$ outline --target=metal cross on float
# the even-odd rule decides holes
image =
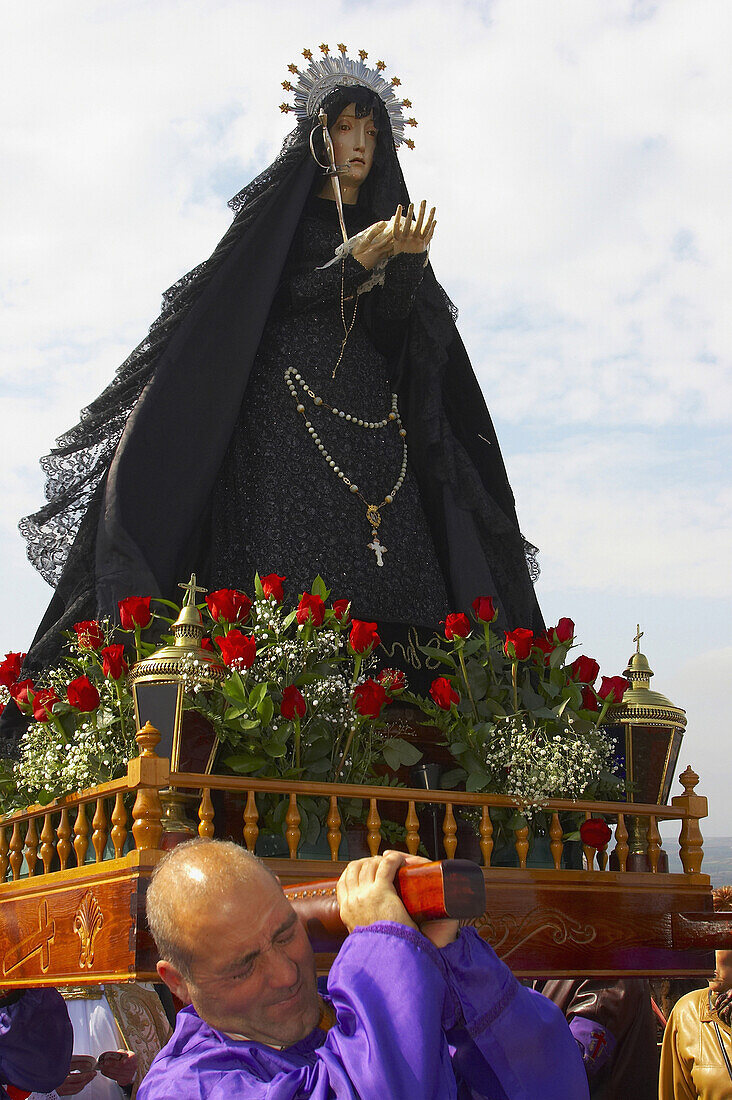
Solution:
[[[637,631],[635,636],[633,640],[636,642],[637,647],[636,652],[640,653],[640,639],[644,636],[644,632],[640,631],[640,626],[641,625],[637,624]]]
[[[377,557],[377,564],[379,567],[383,567],[383,554],[387,553],[387,548],[381,543],[375,534],[371,543],[367,544],[367,548],[372,549]]]
[[[207,593],[208,589],[196,585],[196,574],[192,573],[189,581],[187,584],[179,583],[178,587],[182,589],[186,592],[186,596],[184,600],[184,607],[195,603],[195,593]]]

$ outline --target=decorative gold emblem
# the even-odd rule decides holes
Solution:
[[[28,935],[24,939],[7,950],[3,958],[3,974],[6,975],[36,954],[40,953],[40,966],[43,973],[47,972],[50,966],[50,944],[54,942],[55,936],[55,922],[49,919],[47,899],[43,899],[39,905],[38,918],[38,930]]]
[[[75,914],[73,927],[75,932],[80,938],[79,968],[92,968],[94,960],[94,941],[104,922],[104,917],[100,905],[91,891],[87,891],[83,898]]]

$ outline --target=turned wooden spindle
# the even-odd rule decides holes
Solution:
[[[92,842],[95,854],[95,862],[98,863],[103,861],[106,846],[108,837],[108,827],[109,823],[106,815],[105,800],[99,797],[96,801],[95,812],[92,821],[93,832],[92,835]]]
[[[49,874],[55,854],[55,845],[54,847],[55,834],[52,821],[52,816],[51,812],[47,812],[44,816],[44,822],[43,829],[41,833],[41,844],[40,853],[43,866],[43,874]]]
[[[700,777],[688,766],[679,777],[685,794],[672,797],[671,804],[684,812],[679,840],[681,861],[686,874],[700,874],[703,858],[703,839],[699,824],[699,819],[708,815],[708,805],[706,797],[696,794],[695,789]]]
[[[330,796],[329,811],[326,821],[327,829],[327,839],[330,851],[331,861],[337,861],[342,837],[341,830],[341,817],[338,806],[337,796]]]
[[[615,832],[616,845],[614,851],[614,855],[617,859],[619,871],[625,872],[629,853],[628,838],[629,837],[624,815],[621,811],[618,815],[618,820]]]
[[[607,849],[603,849],[602,851],[598,852],[598,860],[600,868],[603,872],[607,869],[608,861],[608,854]]]
[[[558,813],[554,812],[552,815],[549,833],[550,837],[550,848],[555,870],[560,871],[563,852],[563,830],[560,822]]]
[[[12,873],[12,877],[15,882],[19,878],[23,859],[23,838],[20,823],[16,821],[14,824],[9,846],[10,852],[9,860]]]
[[[456,839],[457,826],[452,804],[448,803],[446,805],[443,821],[443,846],[448,859],[454,859],[457,846],[457,837]]]
[[[518,829],[514,830],[515,840],[515,848],[518,857],[520,869],[526,869],[529,846],[529,829],[527,825]]]
[[[201,838],[209,839],[213,839],[215,831],[214,822],[215,812],[209,788],[202,788],[202,795],[198,810],[199,824],[198,829],[198,833]]]
[[[259,813],[257,808],[255,792],[250,790],[247,796],[247,800],[244,812],[244,825],[243,834],[247,850],[254,853],[259,832],[258,825]]]
[[[297,806],[297,802],[295,793],[290,793],[288,810],[285,817],[286,829],[285,835],[287,841],[290,859],[294,860],[298,858],[297,854],[301,838],[300,824],[301,816]]]
[[[29,878],[33,876],[38,858],[38,841],[37,822],[35,817],[31,817],[27,826],[24,849]]]
[[[377,800],[371,797],[369,813],[367,819],[367,842],[370,853],[373,857],[378,854],[382,839],[381,832],[381,821],[377,807]]]
[[[417,854],[420,844],[419,821],[414,800],[410,800],[408,804],[408,810],[405,822],[406,832],[406,844],[408,852],[413,855]]]
[[[162,815],[162,806],[158,787],[140,785],[138,788],[133,809],[133,820],[132,831],[136,848],[141,851],[159,849],[163,831],[161,823]],[[155,749],[160,739],[160,732],[148,721],[143,728],[136,733],[136,741],[140,749],[138,763],[140,767],[147,761],[157,760]]]
[[[82,802],[78,807],[74,828],[74,839],[73,844],[76,856],[77,866],[84,866],[89,843],[89,824],[86,812],[86,805]]]
[[[115,856],[118,859],[122,857],[128,831],[127,827],[128,819],[122,792],[118,792],[116,796],[111,820],[112,820],[111,840],[114,848]]]
[[[491,866],[492,851],[494,846],[493,835],[493,827],[489,807],[485,804],[482,809],[481,820],[479,828],[480,842],[480,847],[483,858],[483,863],[486,868]]]
[[[66,869],[71,851],[71,845],[70,841],[71,833],[71,828],[68,809],[64,808],[61,812],[60,820],[57,830],[58,841],[57,846],[60,867],[61,871]]]
[[[7,827],[3,825],[0,828],[0,883],[4,882],[6,878],[9,864],[8,854],[9,850],[9,845],[7,833]]]
[[[647,836],[647,847],[646,852],[650,867],[652,873],[657,873],[661,849],[661,837],[658,829],[655,815],[650,815]]]

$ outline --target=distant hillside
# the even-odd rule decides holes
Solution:
[[[702,872],[710,876],[713,887],[732,885],[732,837],[703,837],[704,857],[702,867]],[[679,856],[677,842],[665,839],[663,846],[669,857],[669,871],[674,872],[682,872],[682,867]]]

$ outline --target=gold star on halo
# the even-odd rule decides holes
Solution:
[[[412,102],[408,99],[403,99],[402,102],[402,106],[406,107],[407,109],[411,109],[412,105]]]
[[[329,48],[328,44],[322,43],[319,48],[324,55],[328,55],[329,53]]]
[[[411,138],[410,140],[409,138],[404,140],[404,144],[409,148],[413,150],[415,147],[415,143]]]
[[[293,89],[293,85],[289,82],[291,81],[283,81],[282,84],[282,88],[287,91],[292,91]]]
[[[287,66],[287,67],[290,72],[294,74],[299,74],[299,70],[297,66],[295,64],[291,63]]]
[[[361,61],[365,61],[368,57],[368,52],[364,50],[359,50],[358,53],[361,60]]]
[[[382,60],[378,60],[376,63],[376,69],[379,71],[383,71],[386,67],[386,63]]]
[[[397,76],[393,76],[395,77],[392,77],[391,84],[394,86],[400,86],[401,84],[401,80]]]
[[[347,46],[343,43],[338,43],[337,46],[338,50],[344,55],[347,51]]]
[[[282,113],[286,113],[292,111],[294,108],[288,104],[283,103],[279,106]]]
[[[312,51],[306,48],[302,52],[302,56],[308,60],[312,60],[313,56]]]
[[[415,127],[419,124],[415,118],[410,118],[406,120],[406,124],[413,127]]]

